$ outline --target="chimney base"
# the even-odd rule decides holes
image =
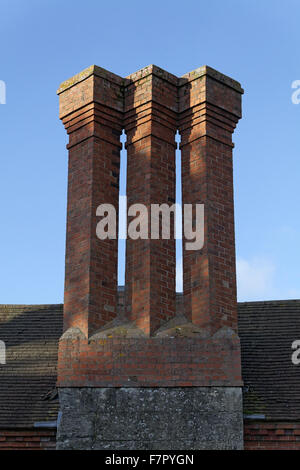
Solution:
[[[87,450],[237,450],[243,449],[242,392],[241,387],[208,387],[112,388],[87,388],[63,388],[59,389],[61,410],[61,417],[58,429],[57,449],[62,450],[82,449]]]

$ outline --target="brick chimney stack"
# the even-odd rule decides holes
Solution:
[[[233,449],[242,447],[242,413],[240,347],[237,332],[237,316],[232,162],[232,134],[241,115],[241,95],[243,91],[237,82],[208,67],[202,67],[180,78],[152,65],[124,79],[96,66],[91,67],[61,85],[58,91],[60,102],[60,117],[69,135],[69,169],[64,322],[64,332],[59,345],[58,382],[62,415],[58,432],[58,448],[133,449],[197,449],[216,448]],[[152,204],[173,204],[175,200],[175,133],[179,129],[181,136],[182,168],[182,204],[205,204],[204,246],[196,250],[183,250],[184,280],[183,305],[175,294],[175,236],[168,239],[127,239],[125,306],[117,293],[117,239],[100,240],[96,235],[97,216],[96,209],[101,204],[113,204],[118,215],[120,136],[123,128],[127,135],[127,189],[128,207],[143,203],[149,210]]]

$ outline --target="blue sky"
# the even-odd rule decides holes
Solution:
[[[70,1],[2,0],[0,8],[0,80],[6,81],[7,103],[0,106],[0,197],[1,219],[0,242],[0,303],[54,303],[63,301],[67,168],[66,135],[58,116],[58,101],[56,90],[59,83],[94,63],[124,77],[151,63],[155,64],[179,76],[200,66],[206,64],[240,81],[245,90],[243,101],[243,117],[235,132],[234,168],[236,233],[239,300],[279,299],[300,298],[299,274],[300,254],[298,246],[300,238],[300,105],[291,104],[292,82],[300,78],[300,3],[296,0],[248,0],[172,1],[166,0],[143,2],[134,0],[109,2],[88,0]]]

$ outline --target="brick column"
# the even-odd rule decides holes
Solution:
[[[175,143],[177,100],[177,78],[170,74],[152,65],[128,77],[126,81],[125,94],[125,129],[127,133],[127,190],[128,206],[138,203],[144,204],[148,209],[149,237],[151,222],[150,214],[151,204],[167,204],[171,207],[175,200]],[[173,223],[171,216],[171,238],[155,240],[150,239],[127,240],[126,289],[127,293],[128,317],[149,336],[163,323],[175,316],[175,245]]]
[[[96,235],[96,226],[99,219],[96,215],[96,208],[103,203],[113,204],[118,215],[118,199],[120,152],[120,135],[122,128],[123,106],[122,79],[96,66],[92,66],[70,80],[62,84],[58,91],[60,102],[60,116],[69,136],[69,143],[67,147],[69,151],[68,192],[66,255],[64,313],[64,330],[71,327],[80,329],[87,337],[116,316],[117,272],[117,240],[99,240]]]
[[[204,203],[205,217],[204,246],[202,250],[188,251],[184,249],[183,264],[184,301],[186,314],[193,323],[213,333],[222,327],[228,327],[237,331],[236,271],[235,254],[232,153],[232,134],[241,115],[241,95],[243,91],[237,82],[207,67],[202,67],[182,77],[179,88],[179,103],[182,161],[182,204]]]

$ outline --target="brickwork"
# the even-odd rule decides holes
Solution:
[[[244,420],[244,446],[245,450],[300,450],[300,423],[296,422],[267,422]],[[22,430],[18,429],[14,430],[10,429],[8,430],[0,429],[0,450],[54,450],[56,446],[56,430]],[[185,403],[192,409],[193,403],[190,399]],[[133,448],[137,448],[137,442],[132,442]],[[177,432],[174,428],[173,434]],[[160,449],[161,443],[157,445]],[[216,448],[214,444],[211,448]],[[74,409],[75,414],[77,409]],[[157,423],[157,430],[159,428]],[[204,393],[204,388],[202,394]]]
[[[296,422],[265,422],[244,420],[244,446],[245,450],[300,450],[300,423]],[[13,430],[0,430],[0,450],[54,450],[56,445],[56,430]],[[192,400],[186,402],[192,409]],[[133,448],[137,449],[137,442],[133,442]],[[175,433],[174,429],[172,432]]]
[[[244,424],[244,440],[245,450],[300,450],[300,422],[275,422],[257,421],[253,422],[247,419]]]
[[[18,429],[14,430],[4,430],[0,429],[0,451],[5,450],[55,450],[56,446],[56,430],[22,430]]]
[[[188,338],[184,337],[172,338],[100,338],[94,337],[89,341],[84,338],[75,339],[74,337],[61,341],[61,359],[58,366],[58,386],[69,387],[84,387],[88,386],[105,387],[176,386],[224,386],[228,385],[241,386],[241,377],[239,354],[239,338]]]
[[[178,78],[152,65],[124,79],[94,66],[60,86],[60,115],[69,135],[69,173],[64,332],[59,348],[58,383],[60,387],[80,386],[182,386],[241,385],[239,340],[237,334],[232,166],[232,133],[240,116],[241,86],[234,81],[207,67],[203,67],[183,77]],[[184,253],[184,308],[181,314],[175,312],[175,239],[128,239],[126,267],[126,305],[121,315],[117,310],[117,240],[99,240],[96,236],[96,207],[102,203],[110,203],[118,207],[118,192],[120,137],[122,127],[126,130],[128,163],[127,184],[128,205],[135,203],[172,205],[175,201],[175,134],[178,127],[182,135],[183,203],[205,203],[205,243],[203,249]]]
[[[149,232],[151,223],[150,212],[151,204],[165,204],[172,205],[175,201],[175,145],[177,98],[177,78],[167,73],[163,76],[157,74],[157,69],[151,66],[142,71],[129,77],[125,91],[125,127],[127,134],[127,194],[128,206],[141,203],[147,207],[149,218],[148,222]],[[174,232],[171,232],[171,238],[155,240],[151,239],[127,240],[126,278],[127,304],[129,308],[129,318],[149,336],[163,324],[175,316],[175,247]],[[171,221],[173,227],[173,217]]]
[[[100,219],[96,217],[96,208],[102,203],[113,204],[117,211],[119,194],[120,136],[122,128],[122,117],[123,105],[121,79],[96,67],[92,67],[86,71],[83,80],[82,75],[76,76],[68,87],[59,89],[60,99],[60,116],[69,135],[69,160],[68,205],[66,253],[64,315],[64,329],[77,327],[87,336],[96,331],[116,316],[117,274],[117,239],[100,240],[96,235],[96,223]]]
[[[234,225],[232,151],[232,134],[238,120],[241,116],[241,96],[242,90],[237,83],[222,79],[215,72],[208,68],[201,68],[183,77],[179,91],[179,100],[182,164],[182,201],[186,204],[204,203],[205,220],[204,246],[202,250],[183,250],[183,285],[185,309],[186,314],[193,323],[201,326],[212,333],[222,327],[228,327],[237,332],[237,314]]]

